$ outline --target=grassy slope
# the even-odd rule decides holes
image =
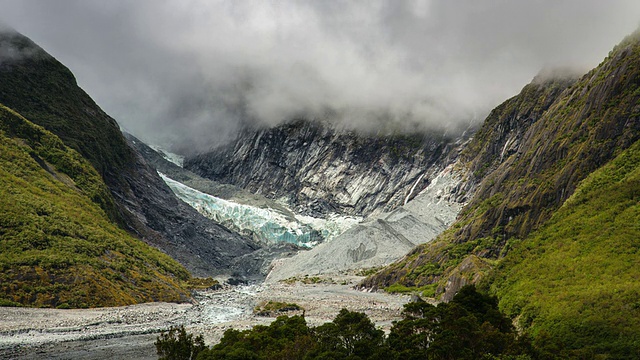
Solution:
[[[89,163],[75,151],[66,147],[59,138],[0,104],[0,303],[7,305],[21,305],[55,307],[86,307],[122,305],[148,301],[181,301],[189,296],[180,283],[190,276],[185,269],[167,256],[134,238],[111,222],[99,205],[107,191],[99,176]]]
[[[127,188],[122,177],[129,165],[133,163],[133,152],[129,149],[117,123],[97,106],[93,100],[77,85],[74,75],[62,64],[26,37],[9,30],[0,33],[0,43],[17,53],[22,54],[17,60],[3,59],[0,63],[0,103],[16,111],[34,123],[43,127],[58,136],[65,144],[78,152],[91,163],[112,191],[123,192]],[[125,224],[128,220],[112,199],[99,203],[111,220],[126,228]]]
[[[626,358],[640,358],[640,142],[636,142],[633,146],[604,167],[593,173],[581,183],[577,190],[542,228],[524,241],[505,257],[488,281],[492,292],[499,296],[501,309],[513,318],[518,317],[520,326],[527,328],[541,346],[565,345],[587,357],[606,353],[613,357]]]
[[[366,280],[365,285],[386,287],[390,291],[409,291],[422,290],[424,296],[434,296],[434,290],[442,291],[443,285],[452,273],[469,253],[498,249],[497,242],[493,237],[478,237],[462,242],[457,240],[458,232],[490,209],[498,205],[502,197],[497,195],[466,207],[456,223],[432,242],[418,246],[400,261],[388,267],[372,278]],[[498,161],[506,138],[514,131],[524,131],[540,118],[572,81],[567,80],[536,82],[526,85],[518,95],[507,100],[493,110],[462,154],[473,176],[479,178],[492,171],[499,165]],[[470,278],[480,269],[489,269],[486,257],[473,257],[467,260]],[[458,270],[455,275],[461,275]]]
[[[437,293],[470,282],[475,282],[488,273],[492,267],[521,240],[543,225],[574,191],[579,182],[612,159],[640,138],[640,32],[630,36],[614,49],[601,65],[587,74],[561,94],[527,130],[518,151],[502,162],[484,177],[474,197],[461,213],[455,224],[433,242],[417,248],[403,259],[365,281],[364,285],[384,287],[397,283],[410,287],[436,289]],[[520,107],[533,105],[525,101]]]

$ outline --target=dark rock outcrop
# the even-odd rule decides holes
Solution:
[[[439,282],[441,291],[452,295],[464,282],[457,274],[466,273],[465,278],[477,281],[491,268],[491,264],[505,255],[511,246],[545,224],[574,192],[580,181],[618,155],[640,138],[640,32],[630,36],[614,49],[602,63],[577,81],[565,78],[557,79],[536,79],[524,88],[520,94],[497,107],[490,115],[462,155],[458,167],[468,170],[470,181],[477,183],[475,193],[453,226],[432,243],[420,246],[398,262],[363,283],[369,287],[384,287],[398,282],[408,286],[422,286]],[[473,257],[476,271],[470,271],[468,257]],[[430,265],[438,266],[439,271],[420,271]]]
[[[210,275],[233,272],[235,259],[259,249],[254,242],[236,234],[208,219],[175,197],[168,187],[153,169],[128,145],[115,120],[102,111],[88,95],[78,86],[72,73],[63,65],[27,38],[11,30],[3,30],[0,34],[0,45],[15,55],[0,62],[0,102],[16,110],[35,123],[44,127],[61,138],[66,145],[76,150],[91,162],[111,191],[113,200],[99,204],[114,222],[146,242],[162,250],[179,261],[195,275]]]
[[[240,134],[233,142],[207,153],[187,158],[184,167],[204,177],[224,183],[228,183],[272,199],[284,198],[296,212],[317,216],[333,213],[363,216],[379,211],[390,211],[416,195],[429,184],[430,176],[434,176],[449,163],[448,155],[464,138],[438,133],[427,135],[391,135],[387,136],[365,135],[337,129],[319,122],[299,120],[270,129],[249,129]]]

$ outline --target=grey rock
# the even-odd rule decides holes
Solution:
[[[332,213],[361,216],[393,210],[415,196],[429,184],[428,171],[444,163],[450,163],[449,155],[466,136],[449,136],[443,133],[411,135],[365,135],[339,129],[317,122],[300,120],[269,129],[247,129],[232,142],[208,153],[186,158],[183,167],[211,180],[235,185],[251,192],[272,199],[284,199],[293,210],[300,213],[318,217]]]
[[[177,198],[156,172],[146,162],[140,154],[136,153],[135,162],[124,177],[129,187],[128,191],[117,195],[115,200],[138,220],[138,224],[132,224],[144,241],[160,249],[181,263],[195,276],[208,276],[230,274],[238,270],[232,268],[236,263],[237,257],[256,251],[261,247],[251,240],[235,233],[203,216],[194,209]]]
[[[463,177],[456,173],[452,164],[440,172],[423,192],[407,204],[391,212],[370,218],[366,221],[353,227],[331,241],[319,245],[311,250],[300,253],[290,258],[276,261],[267,279],[270,283],[298,276],[328,274],[350,270],[377,267],[390,264],[405,255],[417,245],[430,241],[443,231],[454,221],[462,206],[456,199]]]

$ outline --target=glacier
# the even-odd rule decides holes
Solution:
[[[261,208],[245,204],[240,204],[213,196],[199,191],[172,179],[162,173],[158,172],[161,177],[176,195],[180,199],[188,204],[205,216],[218,222],[231,229],[243,234],[248,235],[263,243],[272,244],[283,242],[291,243],[302,247],[311,248],[321,242],[331,240],[362,220],[361,218],[349,216],[343,216],[332,214],[325,219],[315,218],[309,216],[297,215],[291,216],[270,208]]]
[[[185,157],[181,155],[176,154],[166,150],[162,147],[158,145],[153,145],[149,144],[148,146],[159,154],[166,160],[180,167],[183,167],[183,165]]]

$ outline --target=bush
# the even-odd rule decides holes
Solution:
[[[198,360],[235,359],[285,359],[289,360],[324,359],[389,359],[476,359],[527,360],[537,355],[527,338],[519,337],[509,319],[498,311],[496,298],[478,293],[473,285],[462,288],[450,303],[442,303],[437,306],[424,302],[415,302],[405,305],[404,319],[394,324],[388,339],[364,313],[341,310],[333,321],[314,328],[309,328],[303,316],[281,316],[268,326],[259,325],[247,331],[227,330],[219,344],[200,352]]]
[[[191,360],[196,358],[198,354],[204,350],[205,348],[203,337],[200,335],[194,338],[193,334],[187,334],[187,333],[183,325],[179,326],[171,327],[168,332],[162,332],[155,342],[156,350],[160,360]]]

